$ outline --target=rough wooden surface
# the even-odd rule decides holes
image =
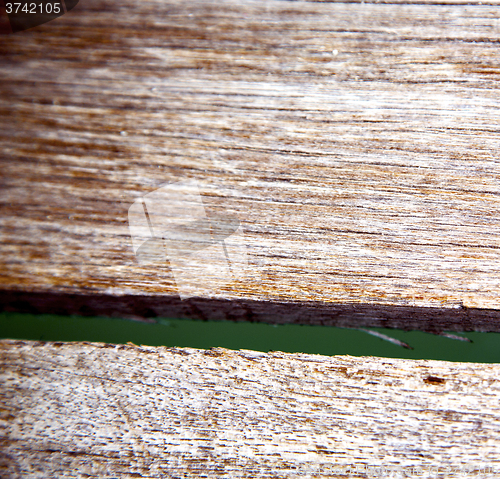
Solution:
[[[54,21],[31,30],[3,37],[0,43],[0,159],[1,163],[0,278],[4,309],[46,311],[45,293],[55,294],[60,312],[71,312],[76,308],[68,298],[77,294],[89,314],[116,313],[139,317],[165,315],[416,328],[500,330],[500,195],[498,64],[500,60],[498,7],[493,5],[417,5],[292,2],[82,0],[74,10]],[[181,300],[168,264],[140,265],[133,254],[126,213],[135,200],[169,182],[198,181],[208,209],[213,212],[231,211],[242,223],[249,262],[248,275],[196,300]]]
[[[48,343],[1,340],[0,345],[1,477],[8,479],[20,477],[144,478],[187,477],[235,478],[412,477],[497,477],[500,472],[500,365],[342,356],[332,357],[274,352],[268,354],[248,351],[177,349],[91,343]]]

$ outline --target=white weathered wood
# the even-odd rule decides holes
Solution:
[[[85,312],[93,314],[173,315],[216,318],[263,318],[270,305],[284,305],[269,321],[318,323],[315,307],[331,312],[320,320],[337,325],[496,330],[500,329],[500,194],[498,65],[500,61],[498,5],[416,5],[251,1],[82,0],[72,12],[38,28],[2,38],[0,46],[0,137],[2,181],[0,264],[2,289],[39,295],[1,301],[20,311],[27,303],[38,312],[47,292],[61,295],[54,302],[64,312],[73,312],[65,293],[88,295]],[[212,211],[232,210],[242,221],[251,268],[246,281],[230,281],[226,287],[200,296],[214,302],[179,304],[176,283],[166,263],[144,267],[134,257],[127,222],[127,210],[135,200],[168,182],[197,179]],[[467,310],[476,308],[493,311],[479,319]],[[296,304],[313,308],[293,314]],[[229,303],[225,309],[216,300]]]
[[[250,478],[399,477],[457,477],[465,467],[469,478],[496,470],[492,477],[500,475],[500,365],[342,356],[332,357],[276,352],[232,351],[224,349],[202,350],[91,343],[52,343],[0,340],[1,478],[72,478],[175,478],[179,477]]]

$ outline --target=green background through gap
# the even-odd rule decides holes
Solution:
[[[409,343],[415,349],[409,350],[372,336],[361,331],[322,326],[285,325],[279,326],[260,323],[238,323],[227,321],[200,321],[181,319],[158,319],[156,323],[146,323],[122,319],[72,316],[19,314],[2,312],[0,316],[0,338],[57,341],[84,341],[118,343],[132,342],[139,345],[170,346],[200,348],[222,347],[235,350],[248,349],[267,352],[271,350],[289,352],[299,352],[328,355],[376,356],[415,359],[435,359],[453,361],[500,363],[500,333],[458,333],[474,341],[469,343],[416,331],[409,332],[377,328],[369,328]]]

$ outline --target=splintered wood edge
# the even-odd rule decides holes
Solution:
[[[0,459],[1,477],[61,477],[75,474],[79,477],[231,477],[285,478],[294,477],[367,477],[430,473],[437,477],[453,477],[465,474],[493,474],[500,471],[500,365],[420,360],[257,352],[246,350],[235,351],[219,348],[206,350],[92,343],[37,342],[5,340],[0,341],[0,395],[3,435]]]

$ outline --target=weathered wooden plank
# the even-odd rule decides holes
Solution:
[[[257,478],[374,477],[498,477],[500,465],[500,400],[499,365],[341,356],[332,357],[274,352],[184,349],[92,343],[45,343],[1,340],[0,345],[0,402],[2,406],[1,478],[34,477],[85,477],[89,478],[132,477],[253,477]]]
[[[500,194],[498,65],[500,61],[498,7],[491,5],[415,5],[252,1],[118,1],[82,0],[76,8],[57,20],[31,30],[2,37],[0,80],[1,215],[0,276],[4,309],[45,311],[54,293],[60,312],[72,312],[74,294],[89,313],[118,313],[138,317],[165,314],[204,317],[411,328],[500,331],[499,226]],[[127,212],[134,202],[168,183],[179,183],[177,210],[181,223],[197,208],[196,201],[181,200],[194,190],[187,181],[196,180],[206,208],[188,234],[202,241],[226,234],[232,226],[212,220],[229,213],[242,223],[235,243],[248,255],[231,258],[231,272],[220,262],[222,242],[201,251],[196,266],[157,242],[152,251],[169,259],[146,265],[137,262],[130,236]],[[150,226],[155,229],[161,215],[150,210]]]

